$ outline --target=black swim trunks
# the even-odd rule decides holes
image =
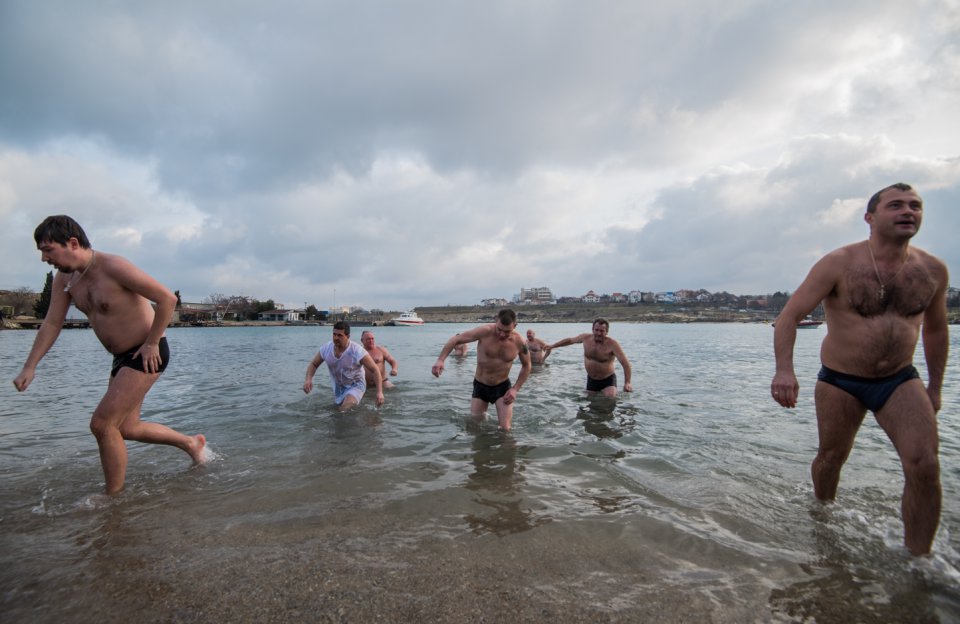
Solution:
[[[590,392],[599,392],[610,386],[614,386],[618,385],[615,372],[606,378],[598,380],[588,376],[586,390]]]
[[[137,347],[127,352],[114,357],[112,366],[111,377],[115,377],[121,368],[126,367],[139,371],[144,372],[142,357],[133,358],[134,354],[136,354],[140,347]],[[157,372],[162,373],[168,365],[170,357],[170,350],[166,338],[162,337],[159,342],[159,351],[161,359],[161,363]]]
[[[511,387],[511,383],[509,379],[495,386],[484,384],[474,378],[472,397],[480,399],[488,403],[496,403],[497,400],[504,396]]]
[[[912,379],[919,378],[919,374],[913,365],[909,365],[893,375],[880,378],[866,378],[852,375],[832,370],[823,365],[818,374],[818,380],[829,384],[841,389],[856,398],[868,408],[875,413],[881,409],[899,385]]]

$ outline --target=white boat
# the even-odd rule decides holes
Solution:
[[[424,320],[419,317],[416,312],[410,311],[401,313],[399,317],[392,319],[391,323],[396,326],[418,326],[424,324]]]

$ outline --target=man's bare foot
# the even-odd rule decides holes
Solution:
[[[193,443],[187,451],[193,460],[195,464],[204,464],[207,458],[206,439],[203,434],[199,434],[192,437]]]

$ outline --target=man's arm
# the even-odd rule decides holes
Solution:
[[[489,333],[490,329],[494,325],[483,325],[462,333],[454,335],[444,345],[436,362],[432,368],[432,373],[435,377],[439,377],[443,373],[445,360],[453,349],[455,345],[460,344],[467,343],[479,340],[485,333]]]
[[[563,339],[550,345],[546,345],[546,349],[551,350],[556,348],[568,346],[574,344],[582,343],[586,338],[593,334],[582,334],[577,336]]]
[[[313,357],[306,370],[306,375],[303,390],[306,393],[310,393],[313,386],[313,379],[317,370],[324,361],[318,350],[316,355]],[[376,377],[380,376],[378,371]]]
[[[154,318],[147,336],[143,344],[134,355],[134,359],[138,357],[142,359],[145,372],[150,373],[157,372],[162,362],[159,351],[159,341],[163,336],[172,318],[176,305],[176,295],[155,279],[123,257],[111,255],[104,264],[103,271],[120,285],[154,303]]]
[[[58,272],[52,283],[51,300],[49,307],[26,360],[19,375],[14,379],[13,383],[19,392],[24,392],[31,383],[35,375],[36,367],[58,338],[70,304],[70,295],[64,291],[66,277]]]
[[[397,362],[388,351],[387,349],[381,346],[380,349],[383,355],[385,361],[389,364],[391,368],[390,375],[395,377],[398,373],[398,366]]]
[[[949,334],[946,311],[946,289],[949,282],[947,269],[943,265],[940,272],[942,277],[939,281],[937,293],[924,313],[922,329],[922,337],[925,360],[929,377],[927,391],[933,405],[935,413],[939,411],[941,406],[941,390],[947,360],[949,345]]]
[[[382,406],[384,402],[383,387],[383,380],[378,366],[371,356],[367,353],[360,361],[361,364],[376,381],[376,402],[377,406]]]
[[[614,341],[614,353],[624,372],[624,384],[623,386],[624,392],[632,392],[632,385],[631,381],[632,377],[632,370],[631,365],[621,346],[617,341]]]
[[[529,376],[532,369],[532,362],[529,351],[524,338],[518,335],[517,336],[518,353],[521,364],[521,368],[516,381],[504,396],[504,404],[510,404],[514,402],[517,394]]]
[[[791,297],[775,321],[774,336],[774,349],[776,364],[776,372],[771,384],[771,396],[782,406],[790,408],[795,407],[799,392],[799,385],[795,375],[793,364],[793,355],[796,338],[797,323],[806,317],[836,286],[837,267],[844,257],[839,250],[827,255],[814,265],[805,279]]]

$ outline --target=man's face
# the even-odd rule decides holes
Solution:
[[[365,349],[369,351],[375,346],[375,340],[374,335],[370,332],[366,332],[368,333],[364,333],[361,339],[361,342]]]
[[[335,345],[338,349],[345,349],[349,342],[349,337],[343,330],[339,329],[334,329],[332,335],[333,341]]]
[[[533,330],[528,330],[527,333],[527,338],[528,340],[532,340],[535,338],[535,334]]]
[[[53,242],[42,242],[38,245],[38,249],[41,253],[41,258],[42,262],[49,264],[61,271],[66,272],[70,272],[76,269],[70,263],[71,259],[69,246],[64,244]]]
[[[873,213],[867,213],[867,222],[879,233],[897,237],[903,237],[910,238],[917,233],[922,222],[923,208],[922,200],[917,192],[913,190],[904,191],[894,188],[886,189],[881,195],[879,204]]]
[[[595,341],[599,343],[603,342],[608,332],[608,328],[605,324],[599,323],[595,323],[592,329],[592,333]]]
[[[511,335],[516,324],[514,323],[504,324],[497,320],[496,327],[496,333],[498,340],[502,341],[506,341]]]

